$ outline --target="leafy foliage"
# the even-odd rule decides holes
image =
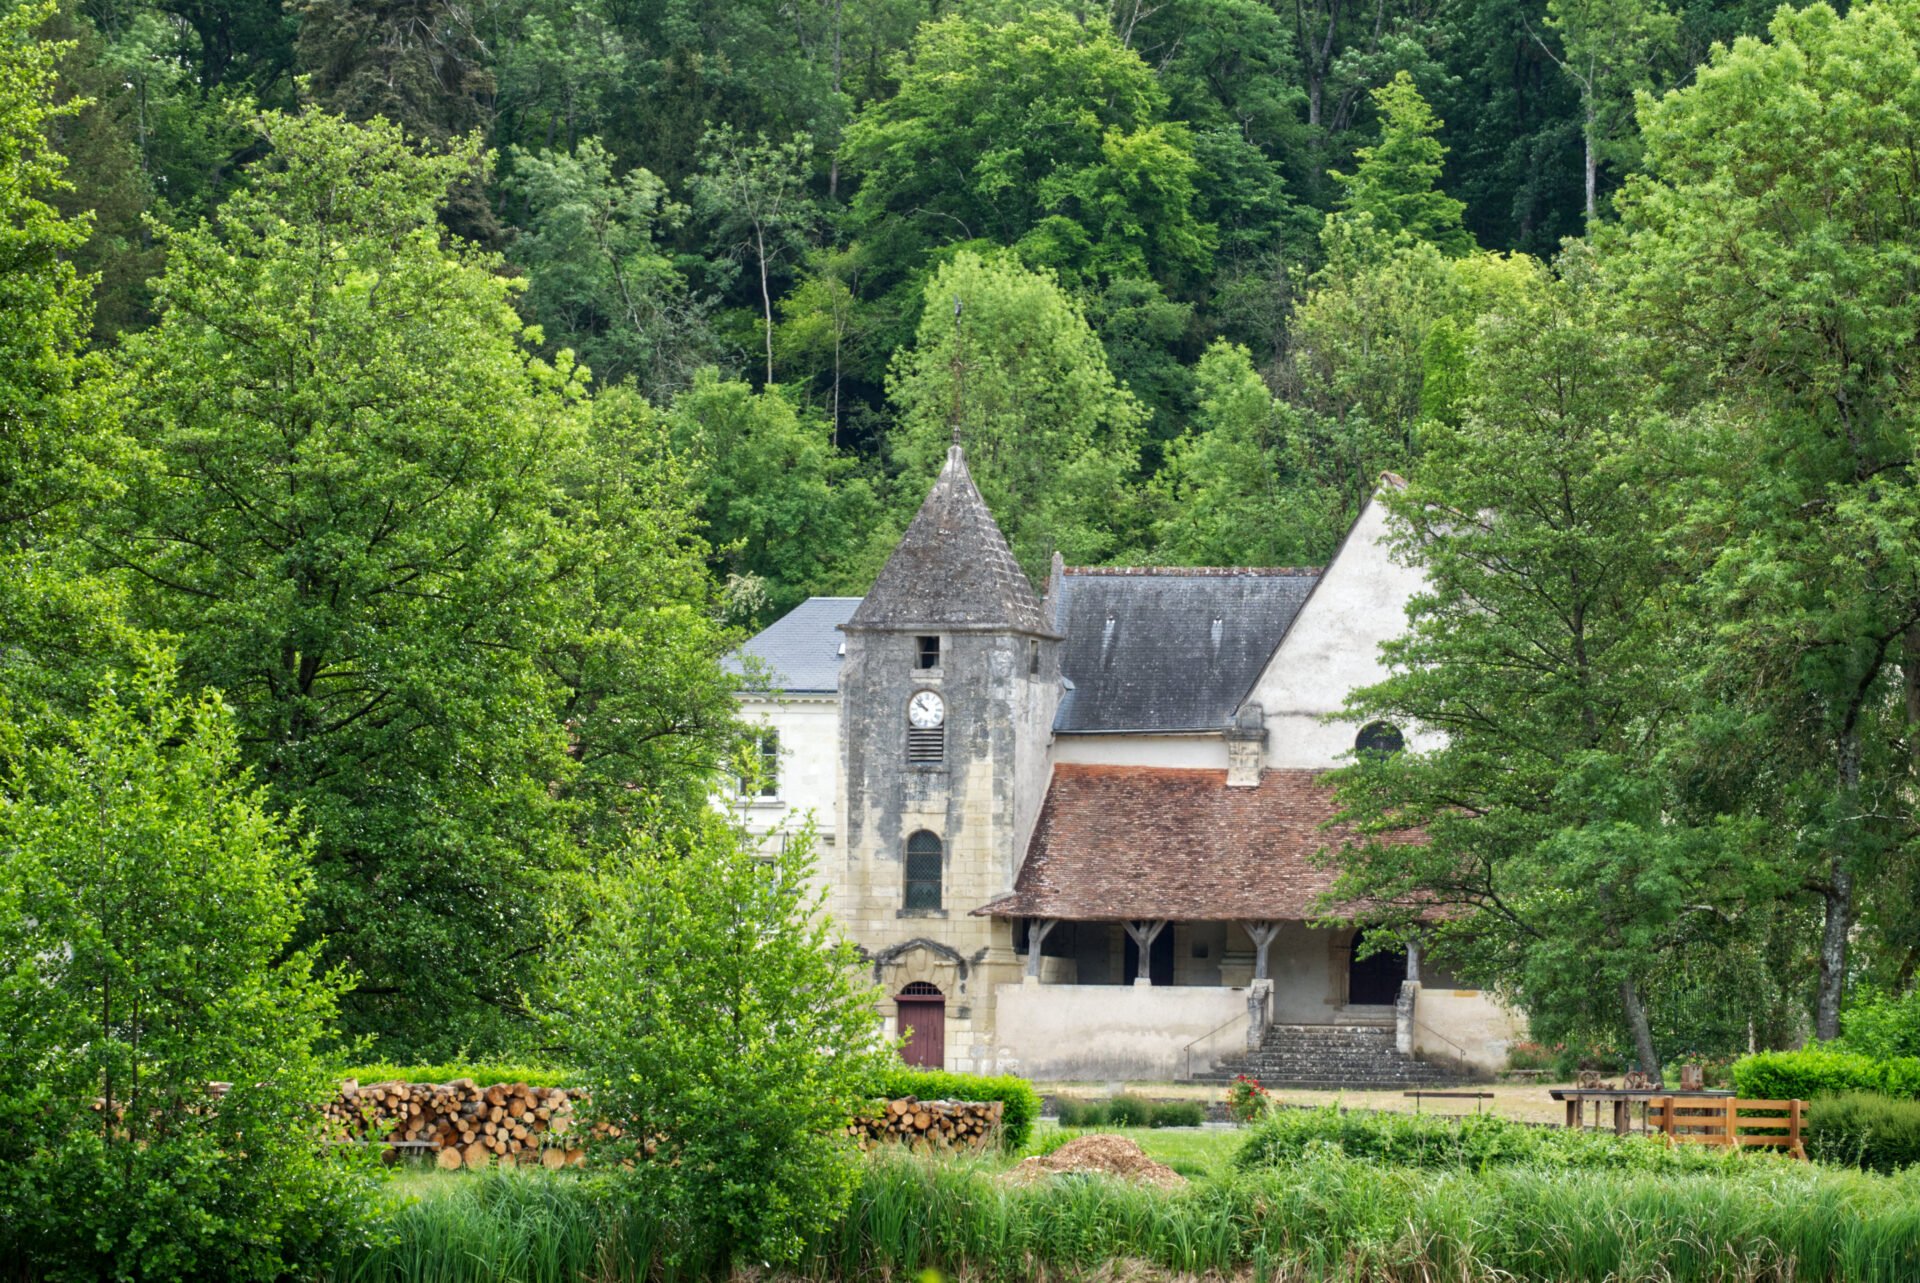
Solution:
[[[1864,1091],[1908,1098],[1920,1098],[1920,1057],[1880,1059],[1827,1046],[1816,1045],[1796,1051],[1766,1051],[1743,1057],[1731,1066],[1734,1089],[1743,1097],[1763,1099],[1815,1099],[1828,1095]]]
[[[920,504],[957,431],[981,494],[999,517],[1010,545],[1031,576],[1039,573],[1054,548],[1076,563],[1094,563],[1121,543],[1125,530],[1127,481],[1144,415],[1136,399],[1113,379],[1097,339],[1080,310],[1048,274],[1027,270],[1005,255],[984,257],[962,250],[925,284],[926,306],[914,346],[896,355],[887,385],[901,417],[888,444],[903,470],[902,507],[909,513]]]
[[[1806,1143],[1809,1155],[1817,1161],[1850,1163],[1869,1170],[1890,1172],[1920,1164],[1920,1100],[1892,1098],[1872,1093],[1851,1092],[1815,1099],[1809,1107],[1806,1123]]]
[[[1420,1168],[1465,1166],[1471,1168],[1524,1164],[1573,1169],[1664,1170],[1721,1170],[1740,1157],[1697,1147],[1669,1147],[1657,1137],[1618,1137],[1596,1132],[1535,1127],[1489,1114],[1450,1119],[1441,1116],[1350,1111],[1331,1106],[1314,1110],[1274,1109],[1251,1129],[1233,1161],[1240,1170],[1256,1170],[1310,1161],[1327,1148],[1347,1156],[1381,1164]]]
[[[172,697],[167,668],[156,660],[123,690],[103,685],[85,718],[68,729],[65,743],[34,747],[0,782],[0,1014],[8,1030],[0,1055],[0,1253],[54,1278],[275,1279],[321,1265],[364,1215],[366,1189],[350,1155],[327,1144],[317,1106],[335,1087],[312,1051],[330,1021],[345,978],[316,972],[314,952],[292,948],[310,878],[305,849],[240,769],[236,729],[217,699]],[[208,1086],[219,1075],[230,1081],[217,1098]]]
[[[181,635],[184,672],[232,699],[249,761],[283,813],[296,808],[317,833],[312,937],[361,981],[345,1008],[348,1032],[377,1035],[382,1050],[434,1054],[502,1050],[521,1036],[521,1000],[555,906],[572,903],[587,851],[571,839],[574,823],[633,805],[635,788],[692,806],[705,792],[668,748],[726,742],[732,717],[690,534],[677,527],[672,485],[649,481],[629,424],[614,412],[590,413],[580,370],[533,356],[494,257],[441,243],[433,212],[449,185],[474,169],[473,146],[422,156],[387,125],[354,126],[312,111],[262,120],[278,160],[222,205],[219,222],[175,233],[157,299],[162,322],[127,345],[122,362],[145,459],[114,516],[113,559],[130,574],[136,619]]]
[[[546,990],[544,1021],[605,1116],[632,1121],[627,1138],[602,1144],[597,1159],[618,1175],[629,1196],[665,1224],[678,1261],[703,1271],[739,1260],[788,1261],[845,1211],[857,1179],[859,1157],[844,1126],[870,1100],[891,1055],[874,1029],[873,995],[856,979],[852,946],[837,940],[817,908],[810,834],[798,834],[762,852],[717,814],[704,814],[677,831],[639,836],[595,886],[600,911],[556,963]],[[657,1139],[658,1151],[626,1168],[636,1137]]]

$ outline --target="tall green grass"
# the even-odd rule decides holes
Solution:
[[[1327,1146],[1294,1165],[1203,1180],[1171,1194],[1095,1177],[1058,1178],[1032,1186],[1010,1184],[996,1161],[881,1156],[867,1168],[848,1214],[793,1272],[817,1280],[899,1280],[928,1269],[982,1283],[1078,1278],[1108,1270],[1133,1276],[1206,1275],[1358,1283],[1490,1283],[1522,1280],[1582,1283],[1904,1283],[1920,1278],[1920,1171],[1890,1177],[1763,1159],[1726,1172],[1632,1172],[1527,1166],[1420,1170],[1356,1160]],[[572,1283],[663,1278],[664,1231],[604,1182],[567,1175],[509,1173],[450,1181],[420,1200],[399,1200],[384,1232],[332,1277],[364,1283]]]

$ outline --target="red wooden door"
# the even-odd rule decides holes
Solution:
[[[939,1070],[944,1067],[944,998],[934,986],[925,982],[914,982],[897,996],[898,1030],[906,1040],[901,1053],[906,1064]]]

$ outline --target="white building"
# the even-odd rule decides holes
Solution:
[[[1502,1064],[1516,1025],[1503,1009],[1396,952],[1354,959],[1355,931],[1309,925],[1334,873],[1311,857],[1336,843],[1329,790],[1318,778],[1355,749],[1356,728],[1333,720],[1351,689],[1379,679],[1378,643],[1399,631],[1420,576],[1388,555],[1383,507],[1371,504],[1324,569],[1055,568],[1043,597],[1021,575],[957,448],[866,598],[812,598],[753,639],[744,650],[770,677],[775,693],[744,697],[747,717],[767,727],[778,764],[767,793],[748,805],[753,828],[772,833],[811,811],[822,836],[818,866],[836,919],[869,957],[890,1031],[908,1033],[909,1061],[1051,1079],[1168,1079],[1251,1070],[1266,1080],[1349,1084],[1429,1081]],[[1375,724],[1357,734],[1390,749],[1400,732]]]

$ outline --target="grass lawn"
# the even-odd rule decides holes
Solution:
[[[1378,1090],[1312,1091],[1274,1090],[1271,1095],[1277,1103],[1318,1107],[1335,1103],[1351,1108],[1388,1112],[1461,1114],[1474,1112],[1475,1102],[1455,1100],[1412,1101],[1398,1088]],[[1211,1083],[1141,1082],[1118,1084],[1090,1082],[1034,1083],[1035,1089],[1045,1095],[1070,1095],[1096,1100],[1125,1092],[1157,1099],[1224,1100],[1225,1085]],[[1491,1092],[1495,1099],[1479,1103],[1483,1109],[1514,1120],[1539,1123],[1560,1123],[1564,1117],[1564,1107],[1549,1096],[1549,1088],[1568,1084],[1531,1084],[1495,1083],[1459,1089]]]
[[[1071,1129],[1071,1135],[1101,1134],[1122,1136],[1135,1142],[1151,1158],[1192,1179],[1224,1173],[1244,1138],[1244,1132],[1238,1127],[1214,1126],[1198,1128],[1145,1128],[1102,1126],[1097,1128]],[[1035,1152],[1038,1146],[1051,1141],[1061,1130],[1051,1119],[1042,1119],[1026,1152]]]

